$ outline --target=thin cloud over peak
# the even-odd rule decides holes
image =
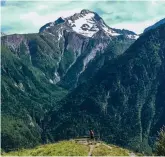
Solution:
[[[71,0],[59,1],[16,1],[12,0],[12,1],[3,2],[4,3],[1,9],[2,14],[1,23],[1,27],[2,31],[10,34],[15,33],[34,33],[38,32],[39,28],[45,24],[49,22],[55,21],[57,18],[62,16],[65,17],[69,16],[83,9],[88,9],[97,12],[104,20],[110,27],[118,28],[123,29],[128,29],[137,33],[142,33],[145,28],[151,25],[165,17],[165,2],[157,1],[117,1],[119,2],[111,1],[75,1]]]

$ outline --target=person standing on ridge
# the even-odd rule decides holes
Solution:
[[[90,130],[90,139],[94,139],[94,134],[93,130]]]

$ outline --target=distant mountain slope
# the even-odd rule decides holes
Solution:
[[[154,25],[150,26],[144,30],[144,32],[148,31],[152,29],[154,29],[158,27],[163,24],[165,24],[165,18],[155,23]]]
[[[165,124],[165,68],[165,25],[161,25],[160,27],[144,34],[123,54],[116,58],[106,62],[93,78],[87,82],[79,86],[58,104],[62,107],[52,111],[49,124],[49,133],[53,135],[54,139],[57,140],[64,138],[70,138],[83,135],[87,129],[92,128],[94,129],[96,134],[100,136],[102,140],[128,147],[137,151],[143,151],[149,153],[151,153],[154,141],[156,138],[157,131]]]
[[[67,20],[60,18],[53,23],[50,23],[44,26],[40,29],[40,33],[26,34],[16,34],[3,36],[1,39],[1,53],[2,64],[1,68],[2,74],[1,79],[2,77],[2,113],[2,148],[9,151],[17,148],[34,146],[34,145],[45,142],[46,136],[45,131],[47,127],[47,113],[54,108],[58,109],[60,107],[57,102],[63,98],[68,92],[95,75],[95,74],[104,64],[106,62],[124,53],[124,51],[136,40],[127,36],[128,35],[136,35],[136,34],[127,30],[116,30],[116,32],[121,35],[113,36],[104,31],[101,24],[105,25],[105,29],[112,31],[96,13],[89,13],[94,17],[90,18],[88,22],[96,26],[99,30],[93,35],[96,37],[90,37],[75,31],[71,26],[67,24]],[[68,18],[73,24],[75,20],[88,16],[89,11],[83,10],[83,11]],[[50,141],[53,141],[50,134]]]

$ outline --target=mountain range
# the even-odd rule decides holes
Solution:
[[[1,87],[2,91],[2,149],[8,151],[20,148],[32,147],[39,144],[86,135],[89,129],[94,129],[96,134],[99,135],[102,140],[129,148],[139,152],[143,152],[151,153],[154,146],[157,131],[165,124],[165,101],[164,97],[165,92],[164,88],[165,82],[164,72],[165,68],[165,42],[165,25],[163,24],[146,31],[140,36],[133,32],[128,30],[121,30],[109,27],[97,13],[85,9],[67,18],[59,18],[53,22],[48,23],[39,29],[39,33],[27,34],[18,34],[8,35],[1,37],[2,79],[2,83]]]

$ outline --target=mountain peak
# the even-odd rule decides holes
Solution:
[[[52,33],[52,27],[57,27],[55,26],[62,23],[61,28],[66,29],[70,30],[68,31],[73,31],[84,36],[89,37],[96,37],[97,32],[101,31],[104,32],[100,34],[105,34],[105,37],[109,36],[109,37],[122,35],[129,34],[128,31],[116,31],[116,29],[111,28],[107,25],[105,23],[103,19],[96,13],[92,11],[86,9],[82,9],[79,13],[76,13],[73,15],[63,19],[64,18],[59,18],[53,23],[49,23],[44,26],[40,29],[40,32],[45,31],[45,30]],[[132,36],[131,39],[133,39]],[[127,37],[130,38],[129,36]],[[56,29],[57,31],[57,28]],[[55,32],[55,29],[54,30]]]
[[[60,17],[55,21],[55,25],[56,24],[64,23],[65,21],[65,19],[61,17]]]
[[[83,14],[93,13],[95,13],[87,9],[83,9],[83,11],[82,9],[80,13]]]

